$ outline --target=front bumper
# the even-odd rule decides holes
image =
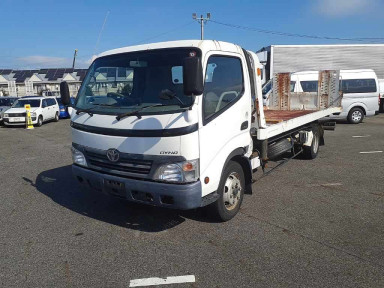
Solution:
[[[23,117],[22,116],[23,120],[15,122],[12,121],[10,117],[4,117],[3,120],[4,124],[7,125],[24,125],[26,124],[25,117]],[[37,118],[35,117],[31,117],[32,121],[32,124],[37,124]],[[21,117],[17,117],[20,118],[21,118]]]
[[[202,206],[202,190],[200,181],[188,184],[172,184],[132,179],[100,173],[89,169],[80,167],[76,165],[72,165],[72,170],[75,177],[81,185],[91,188],[104,193],[123,198],[129,201],[147,204],[150,205],[185,210],[197,208]],[[115,185],[117,182],[121,188],[114,189],[111,183]]]
[[[66,111],[60,111],[59,118],[64,119],[65,118],[69,118],[70,116],[68,112]]]

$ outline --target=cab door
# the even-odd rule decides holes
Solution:
[[[250,145],[250,135],[249,133],[251,121],[251,94],[246,61],[242,54],[220,52],[220,56],[212,53],[206,57],[206,68],[204,92],[202,97],[201,126],[199,130],[200,144],[200,172],[201,180],[208,176],[210,180],[207,184],[203,184],[203,196],[217,190],[224,164],[231,153],[235,150]]]

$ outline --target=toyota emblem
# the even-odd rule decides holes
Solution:
[[[118,150],[116,149],[108,149],[106,154],[108,159],[109,159],[109,161],[113,162],[117,162],[119,160],[120,156],[120,154]]]

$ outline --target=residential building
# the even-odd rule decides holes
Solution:
[[[0,96],[14,96],[19,97],[26,96],[43,95],[44,91],[58,92],[60,89],[60,82],[65,81],[68,83],[71,96],[76,97],[78,91],[88,69],[55,68],[51,69],[23,70],[0,69]]]

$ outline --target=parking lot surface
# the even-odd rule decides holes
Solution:
[[[177,211],[132,204],[88,190],[81,190],[71,175],[71,142],[69,120],[61,120],[57,123],[49,123],[33,130],[0,127],[0,287],[129,287],[132,280],[144,278],[195,275],[195,283],[173,284],[168,287],[384,287],[384,153],[380,152],[384,150],[384,113],[357,125],[338,123],[335,131],[326,131],[325,138],[326,145],[321,147],[318,158],[312,161],[295,159],[282,166],[267,177],[260,178],[260,171],[254,176],[261,179],[253,185],[253,195],[246,195],[240,213],[231,221],[224,223],[213,223],[203,210]]]

